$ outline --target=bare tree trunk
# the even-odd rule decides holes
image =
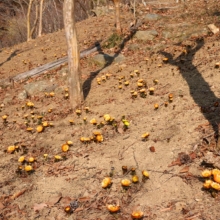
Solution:
[[[69,82],[70,102],[71,106],[73,109],[80,105],[82,103],[83,99],[82,87],[81,82],[81,77],[79,65],[79,59],[80,59],[78,46],[76,29],[75,25],[74,8],[74,0],[64,0],[63,10],[64,22],[65,31],[67,43],[68,51],[68,56],[69,74],[70,72],[69,78]]]
[[[28,5],[27,18],[27,41],[31,40],[31,36],[30,21],[30,17],[31,9],[33,1],[34,0],[30,0]]]
[[[90,0],[89,7],[90,5],[90,10],[93,10],[95,8],[95,4],[93,0]]]
[[[25,15],[23,4],[22,6],[21,0],[19,0],[18,4],[19,4],[22,10],[22,12],[25,18],[26,18],[26,13]]]
[[[44,0],[40,0],[40,4],[39,19],[39,26],[38,33],[38,37],[41,37],[42,33],[42,20],[43,10],[43,6]]]
[[[133,5],[134,9],[134,13],[133,11],[134,18],[135,20],[136,16],[136,0],[134,0],[134,7]]]
[[[36,12],[34,13],[36,13],[35,16],[35,20],[33,26],[31,30],[30,36],[32,37],[30,38],[33,38],[33,34],[36,28],[38,22],[39,16],[39,12],[38,14],[39,9],[38,0],[35,4],[37,5],[35,5],[36,9],[35,7]]]
[[[120,11],[119,4],[120,0],[112,0],[114,1],[115,9],[115,13],[116,25],[116,29],[119,34],[121,34],[121,30],[120,19]]]
[[[88,18],[89,16],[88,10],[87,12],[85,5],[80,1],[82,0],[77,0],[78,3]]]

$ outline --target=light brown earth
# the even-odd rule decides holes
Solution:
[[[26,220],[39,219],[45,220],[84,219],[92,220],[131,219],[132,210],[141,209],[145,215],[143,219],[170,220],[200,220],[219,219],[219,193],[202,189],[204,180],[200,176],[201,171],[209,165],[209,169],[220,166],[218,162],[219,152],[214,131],[220,122],[219,87],[220,83],[219,68],[215,68],[215,64],[220,61],[219,48],[220,50],[219,34],[214,35],[210,32],[204,36],[197,28],[207,28],[208,24],[213,23],[218,27],[220,26],[219,5],[217,1],[206,3],[192,0],[186,4],[159,4],[155,1],[152,5],[152,12],[163,15],[163,19],[144,23],[139,29],[146,30],[155,29],[160,33],[168,26],[173,28],[173,34],[180,32],[180,38],[165,39],[160,35],[152,41],[140,41],[134,37],[127,41],[120,52],[127,59],[119,64],[114,62],[103,68],[92,60],[93,55],[81,60],[82,76],[86,95],[85,103],[81,106],[82,114],[78,117],[69,104],[69,100],[64,98],[64,90],[67,86],[67,65],[39,76],[14,85],[2,85],[0,92],[0,115],[9,115],[6,123],[1,118],[0,131],[0,219]],[[0,79],[6,79],[66,55],[66,47],[64,31],[46,35],[41,38],[9,48],[2,49],[0,55]],[[91,18],[77,24],[81,50],[87,48],[96,41],[108,38],[114,32],[114,14]],[[48,88],[44,91],[51,92],[55,89],[55,96],[47,98],[43,92],[38,92],[21,101],[17,97],[24,89],[24,84],[37,83],[43,80],[48,80]],[[90,137],[98,128],[89,122],[95,117],[99,126],[105,114],[109,114],[116,119],[112,125],[104,124],[100,129],[104,139],[101,143],[91,142],[87,144],[80,142],[80,137]],[[132,184],[127,190],[123,189],[120,182],[123,178],[132,179],[131,172],[122,175],[122,166],[127,166],[129,170],[135,168],[140,181],[136,184]],[[146,84],[147,97],[141,98],[139,92],[137,98],[131,98],[131,90],[138,91],[137,79],[143,79]],[[31,157],[37,159],[32,164],[34,171],[29,173],[17,167],[28,165],[28,161],[21,165],[18,161],[20,156]],[[131,12],[124,9],[121,18],[124,33],[129,34],[128,28],[133,19]],[[43,121],[53,122],[54,127],[46,127],[42,133],[36,133],[38,115],[43,115]],[[121,211],[113,215],[106,209],[106,205],[119,201]],[[78,208],[71,214],[65,213],[64,208],[73,200],[78,200]],[[100,182],[113,171],[111,188],[103,189]],[[61,147],[67,141],[73,141],[68,152],[62,152]],[[180,39],[184,34],[184,30],[195,30],[195,35]],[[147,170],[151,176],[148,180],[142,182],[142,170]],[[96,79],[110,74],[110,78],[98,85]],[[11,145],[19,146],[15,153],[8,153],[7,149]],[[130,123],[127,129],[123,128],[122,116]],[[102,50],[109,54],[117,52],[118,48]],[[141,135],[147,132],[151,135],[143,142]],[[34,108],[30,109],[25,105],[29,101],[34,102]],[[54,155],[61,155],[63,160],[55,162]],[[149,13],[149,9],[141,6],[137,10]],[[148,90],[151,86],[155,88],[154,94],[150,96]],[[26,131],[27,125],[35,129],[31,132]],[[129,77],[137,69],[140,74]],[[169,93],[173,95],[173,101],[168,100]],[[69,119],[74,119],[74,124],[70,126]],[[90,109],[88,114],[84,109],[87,105]],[[169,58],[167,63],[163,61],[164,56]],[[155,104],[159,105],[158,109],[153,108]],[[123,85],[128,80],[129,86]],[[23,117],[28,113],[27,120]],[[87,117],[87,123],[82,119]],[[122,88],[118,89],[121,81]],[[50,114],[47,109],[52,109]],[[46,159],[43,154],[48,154]]]

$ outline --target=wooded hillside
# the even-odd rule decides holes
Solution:
[[[27,21],[28,17],[30,17],[30,34],[32,34],[28,38],[36,38],[38,35],[56,32],[64,27],[63,20],[63,0],[5,0],[0,3],[0,48],[11,46],[23,42],[27,40],[28,28]],[[76,21],[80,21],[85,19],[91,16],[96,16],[97,8],[107,7],[107,11],[113,4],[111,0],[75,0],[75,17]],[[131,6],[133,3],[133,1],[127,0],[122,0],[120,4],[127,4]],[[39,31],[41,22],[41,12],[42,14],[42,31]],[[136,0],[136,2],[140,2],[142,0]],[[30,13],[28,13],[28,8],[30,8]]]

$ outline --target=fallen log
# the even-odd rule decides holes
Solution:
[[[11,81],[15,82],[26,79],[26,78],[33,77],[33,76],[43,74],[45,71],[53,69],[62,65],[63,64],[68,62],[68,56],[61,58],[57,60],[46,64],[36,68],[22,73],[10,79]],[[100,44],[98,43],[94,46],[88,49],[84,50],[80,52],[80,58],[82,58],[88,56],[88,55],[101,49]]]
[[[13,83],[16,82],[23,80],[27,79],[25,78],[33,77],[37,75],[43,74],[45,71],[53,69],[59,67],[63,64],[64,64],[68,62],[68,58],[67,56],[46,64],[26,72],[21,73],[16,76],[9,79],[9,81]],[[102,50],[101,49],[101,47],[100,42],[96,42],[95,45],[87,49],[80,52],[80,58],[81,58],[85,57],[94,52]],[[139,19],[135,21],[135,23],[131,26],[130,27],[130,32],[134,34],[142,24],[143,22],[143,21]],[[107,38],[101,41],[102,43],[108,40],[108,36]],[[2,83],[4,83],[5,79],[4,81]],[[1,84],[1,80],[0,83]]]

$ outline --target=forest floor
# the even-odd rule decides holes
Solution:
[[[106,42],[102,52],[106,54],[121,54],[126,58],[121,62],[111,62],[102,67],[93,58],[98,52],[80,60],[85,100],[77,114],[76,109],[72,110],[69,101],[66,97],[68,86],[67,82],[68,74],[67,64],[36,77],[27,79],[23,82],[8,83],[4,80],[67,55],[67,50],[64,30],[8,48],[3,48],[0,52],[0,78],[1,82],[0,97],[0,116],[8,115],[6,120],[0,118],[0,219],[27,220],[39,219],[46,220],[83,219],[94,220],[131,219],[132,212],[143,212],[143,219],[167,220],[214,220],[219,219],[220,196],[217,190],[203,188],[205,179],[201,177],[202,170],[220,168],[219,149],[217,142],[217,134],[220,121],[220,70],[218,62],[220,62],[220,35],[199,31],[207,28],[208,24],[214,23],[218,28],[220,24],[220,5],[215,1],[192,0],[184,4],[177,4],[170,1],[154,1],[145,6],[141,5],[137,7],[137,16],[141,18],[150,12],[162,16],[159,20],[145,21],[138,30],[156,30],[159,34],[152,40],[139,40],[134,36],[128,37],[130,24],[133,20],[133,14],[126,8],[122,9],[121,19],[123,31],[124,44],[108,48]],[[114,31],[114,12],[106,15],[90,18],[77,24],[78,38],[81,51],[96,43],[111,36]],[[121,179],[134,180],[134,172],[139,177],[139,181],[125,188],[121,186]],[[120,205],[120,211],[111,214],[106,207],[110,204]],[[112,183],[108,188],[102,188],[102,180],[110,176]],[[38,133],[36,129],[43,122],[48,122],[43,131]],[[174,37],[164,37],[163,32],[167,28]],[[142,178],[142,170],[148,171],[149,179]],[[61,149],[69,142],[67,153]],[[141,136],[146,133],[150,134],[146,139]],[[111,121],[106,119],[106,113],[110,115]],[[97,121],[96,125],[90,123],[92,119]],[[33,171],[27,171],[28,165],[32,167]],[[122,171],[122,166],[127,166],[127,171]],[[189,30],[195,30],[193,34],[187,34]],[[149,90],[152,86],[155,90],[150,94]],[[8,146],[17,146],[10,151]],[[65,208],[71,205],[70,213]],[[33,92],[25,94],[27,88]],[[38,90],[46,83],[44,90]],[[24,156],[23,163],[18,159]],[[114,40],[107,40],[109,45]],[[27,127],[34,130],[27,131]]]

